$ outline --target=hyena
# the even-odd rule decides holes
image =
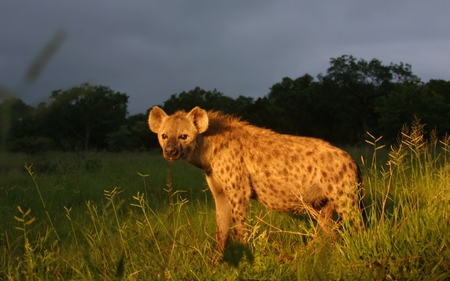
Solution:
[[[246,229],[247,211],[250,199],[256,199],[268,208],[284,212],[297,212],[304,209],[313,210],[319,225],[324,231],[329,232],[334,211],[343,219],[349,219],[355,228],[363,228],[361,201],[361,186],[362,182],[359,168],[350,155],[342,150],[320,139],[280,134],[267,129],[254,126],[238,118],[215,111],[206,111],[198,107],[193,108],[190,112],[180,111],[168,116],[161,108],[154,106],[151,111],[148,119],[150,130],[157,134],[164,158],[171,162],[181,159],[205,171],[207,182],[214,198],[216,209],[216,238],[218,250],[222,251],[227,247],[231,220],[234,226],[232,235],[233,240],[242,242]]]

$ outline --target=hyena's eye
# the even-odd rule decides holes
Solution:
[[[182,140],[186,140],[188,136],[187,134],[183,134],[178,137]]]
[[[162,134],[161,137],[163,139],[167,139],[168,136],[166,134]]]

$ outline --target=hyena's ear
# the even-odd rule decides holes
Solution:
[[[149,114],[148,123],[150,130],[155,133],[158,133],[160,126],[161,125],[163,120],[167,117],[167,115],[162,109],[157,106],[154,106],[151,110]]]
[[[187,118],[193,120],[194,124],[196,127],[198,131],[198,133],[202,133],[206,131],[208,129],[209,123],[209,119],[206,111],[202,109],[199,107],[195,107],[188,113]]]

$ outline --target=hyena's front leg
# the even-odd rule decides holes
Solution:
[[[231,216],[231,208],[230,203],[226,194],[221,186],[211,177],[207,175],[206,178],[209,187],[213,195],[215,201],[216,213],[216,239],[218,251],[223,252],[228,244],[230,226]]]
[[[247,194],[241,190],[231,189],[228,195],[229,200],[231,207],[231,215],[233,227],[232,230],[232,235],[233,241],[236,241],[245,244],[244,237],[247,231],[247,223],[248,209],[250,198],[250,193]]]

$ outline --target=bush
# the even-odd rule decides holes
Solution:
[[[13,152],[23,152],[30,155],[42,152],[45,152],[49,150],[54,147],[54,143],[52,139],[44,137],[32,137],[28,136],[15,140],[11,145],[10,150]]]

